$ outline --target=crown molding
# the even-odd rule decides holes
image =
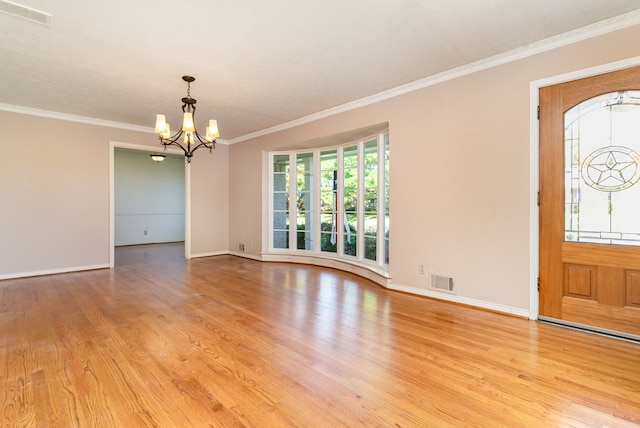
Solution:
[[[638,10],[621,15],[538,41],[534,43],[454,68],[363,98],[328,109],[278,125],[254,132],[229,140],[230,144],[241,142],[287,129],[311,122],[337,114],[369,105],[457,78],[538,54],[582,41],[594,37],[640,24],[640,8]]]
[[[126,123],[111,121],[88,117],[68,114],[45,110],[2,103],[0,103],[0,110],[10,112],[55,119],[80,123],[134,131],[149,133],[154,133],[154,129],[150,127],[145,127]]]
[[[54,119],[113,128],[124,130],[134,131],[155,134],[154,128],[136,125],[120,122],[111,121],[88,117],[68,114],[45,110],[3,103],[0,103],[0,111],[4,111],[22,114]],[[223,139],[217,139],[215,144],[230,145],[229,140]]]
[[[4,111],[61,120],[93,125],[102,126],[119,129],[155,134],[154,128],[124,123],[120,122],[110,121],[94,118],[74,115],[26,107],[8,104],[4,103],[0,103],[0,111]],[[226,145],[230,145],[229,140],[223,139],[217,139],[215,144]]]

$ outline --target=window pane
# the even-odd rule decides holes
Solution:
[[[365,181],[364,183],[366,187],[373,187],[373,188],[377,187],[378,177],[378,172],[377,165],[373,164],[370,164],[365,166]]]
[[[298,200],[298,209],[301,211],[311,211],[312,209],[312,192],[310,191],[302,191],[299,193]]]
[[[344,180],[344,220],[345,224],[344,228],[341,232],[344,239],[344,255],[356,256],[357,216],[358,169],[358,157],[357,146],[351,146],[345,148],[343,152]]]
[[[354,233],[349,235],[345,234],[344,239],[344,254],[347,255],[352,256],[356,256],[356,234]]]
[[[298,231],[297,234],[297,249],[302,250],[310,250],[312,246],[312,232],[308,231]]]
[[[273,195],[273,209],[276,210],[280,211],[287,210],[288,208],[288,201],[287,194],[284,192],[275,192]]]
[[[287,231],[274,231],[273,238],[273,247],[275,248],[284,249],[289,248],[288,241],[289,232]]]
[[[279,173],[275,173],[274,175],[273,173],[273,190],[276,191],[288,191],[289,180],[289,176],[286,174]]]
[[[321,251],[335,253],[337,252],[337,245],[335,239],[336,239],[335,234],[327,233],[322,232],[321,237],[322,244],[321,248]]]
[[[365,221],[364,230],[365,235],[372,237],[375,237],[377,234],[377,218],[376,216],[373,216],[369,217],[365,217]]]
[[[289,163],[289,154],[273,155],[272,175],[273,181],[272,199],[273,201],[273,221],[272,228],[273,248],[289,248],[288,238],[289,234],[288,230],[290,222],[289,217],[289,176],[290,172]]]
[[[320,153],[321,176],[321,231],[329,233],[322,233],[321,238],[321,251],[326,251],[335,253],[337,251],[336,242],[336,235],[335,224],[337,212],[337,174],[338,170],[337,157],[337,150],[329,150]]]
[[[369,188],[365,190],[365,196],[364,207],[365,211],[371,213],[375,214],[377,211],[377,188]]]
[[[384,251],[385,258],[383,263],[388,264],[389,262],[389,211],[389,201],[389,181],[390,173],[389,164],[390,160],[389,141],[389,135],[388,133],[384,135],[384,169],[385,167],[384,175],[385,179],[384,188],[384,207],[385,217],[384,222],[385,228]]]
[[[273,230],[288,230],[289,226],[289,216],[287,211],[279,211],[273,213]]]
[[[354,210],[350,212],[345,212],[345,229],[342,231],[344,238],[345,245],[344,254],[356,256],[357,219],[357,215]]]
[[[276,155],[272,158],[274,159],[273,170],[274,173],[280,173],[289,174],[289,154],[284,154],[282,155]]]
[[[296,155],[297,198],[297,249],[313,250],[313,211],[314,207],[313,200],[314,196],[313,189],[314,184],[313,159],[313,153],[301,153]]]
[[[622,91],[602,95],[583,102],[565,113],[565,240],[569,241],[640,246],[640,225],[637,214],[637,208],[640,204],[640,147],[640,91]]]
[[[364,240],[365,248],[365,252],[364,256],[366,259],[375,261],[377,257],[377,245],[376,247],[377,241],[375,237],[373,237],[373,238],[365,236]]]
[[[321,170],[324,171],[332,171],[337,170],[337,152],[338,151],[334,150],[327,151],[321,152],[320,156]]]
[[[386,239],[384,241],[384,258],[385,256],[384,262],[385,264],[389,264],[389,241],[390,240]]]

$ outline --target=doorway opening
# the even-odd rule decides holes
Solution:
[[[116,262],[115,247],[164,243],[181,243],[185,259],[190,259],[190,214],[189,193],[190,189],[189,170],[182,154],[176,151],[166,150],[164,162],[156,162],[149,156],[158,150],[151,147],[112,142],[110,150],[110,267],[114,267]]]

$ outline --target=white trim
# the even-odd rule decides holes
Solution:
[[[289,205],[288,209],[289,213],[289,235],[288,250],[297,249],[297,236],[298,232],[297,227],[297,200],[298,196],[297,191],[297,161],[296,157],[299,152],[289,152],[289,187],[288,191],[289,195]],[[273,210],[273,203],[271,206],[271,210]],[[273,176],[273,173],[269,175]],[[272,237],[273,233],[271,233]]]
[[[530,195],[529,219],[530,255],[530,294],[529,315],[530,319],[539,319],[539,294],[537,288],[537,280],[539,273],[539,215],[537,203],[537,193],[539,189],[539,133],[537,115],[537,108],[539,104],[539,89],[543,87],[624,69],[640,65],[640,56],[583,69],[530,82],[530,177],[529,181]]]
[[[116,143],[110,140],[109,145],[109,264],[109,268],[114,268],[115,264],[115,149]]]
[[[453,295],[392,283],[390,273],[375,269],[371,266],[367,266],[344,260],[318,256],[310,256],[291,254],[282,254],[264,253],[259,256],[231,251],[226,254],[252,259],[263,262],[280,262],[298,264],[305,264],[332,268],[352,273],[369,280],[385,288],[392,290],[460,304],[503,313],[532,319],[526,309],[497,304],[490,302]]]
[[[272,202],[271,190],[273,185],[269,165],[273,162],[271,154],[266,151],[262,151],[262,181],[261,179],[262,191],[261,198],[262,202],[261,223],[262,229],[261,227],[262,234],[261,251],[267,251],[267,249],[272,247],[271,241],[272,237],[270,225],[272,221],[272,211],[269,207]]]
[[[0,103],[0,111],[5,111],[15,113],[66,121],[108,127],[118,129],[154,134],[155,128],[126,123],[76,115],[46,110],[3,103]],[[231,141],[224,139],[217,138],[216,144],[229,145]]]
[[[391,277],[388,272],[382,269],[360,263],[343,259],[339,259],[315,254],[313,255],[301,255],[290,252],[284,253],[261,253],[261,261],[266,262],[280,262],[312,265],[332,268],[353,273],[359,276],[370,280],[388,289]]]
[[[213,256],[226,255],[233,254],[232,252],[226,251],[217,251],[213,252],[203,253],[191,254],[190,257],[191,259],[196,258],[210,257]]]
[[[115,153],[115,148],[123,148],[148,152],[152,153],[159,151],[157,147],[127,143],[113,141],[109,141],[109,260],[108,267],[112,269],[115,265],[115,161],[114,157]],[[191,191],[191,183],[190,170],[185,165],[185,259],[190,254],[191,236],[190,222],[191,218],[191,212],[186,200]],[[171,149],[165,150],[165,152],[178,155],[185,155],[182,151]]]
[[[154,128],[100,119],[57,112],[8,104],[0,103],[0,110],[10,112],[41,117],[80,123],[134,131],[149,133],[154,133]]]
[[[530,154],[529,165],[530,169],[529,186],[529,240],[530,244],[529,255],[529,284],[530,288],[529,309],[529,315],[530,319],[537,319],[539,308],[539,299],[537,282],[539,274],[539,212],[538,201],[539,179],[539,132],[537,114],[537,108],[539,104],[539,87],[534,87],[531,83],[530,88]]]
[[[515,61],[594,37],[635,25],[640,24],[640,9],[622,15],[605,20],[552,37],[547,38],[531,44],[489,57],[426,77],[379,93],[318,112],[281,124],[231,139],[228,144],[233,144],[273,133],[325,118],[337,114],[380,102],[401,95],[484,70],[500,65]]]
[[[337,170],[337,203],[335,208],[336,212],[336,253],[347,260],[346,257],[344,253],[344,237],[343,233],[345,229],[344,218],[344,147],[347,145],[341,145],[336,148]]]
[[[83,271],[103,269],[111,268],[109,264],[98,264],[96,265],[92,265],[71,267],[52,269],[37,271],[15,273],[0,275],[0,280],[14,279],[38,276],[60,274]]]
[[[536,95],[539,88],[579,79],[593,76],[636,66],[640,64],[640,56],[636,56],[622,60],[596,66],[559,75],[549,77],[531,82],[531,86],[536,88]]]
[[[497,304],[492,302],[468,298],[450,294],[397,284],[391,284],[388,288],[392,290],[400,291],[412,294],[419,295],[440,300],[457,303],[507,314],[530,318],[530,314],[526,309]]]
[[[298,264],[304,264],[331,268],[349,272],[369,280],[387,289],[446,301],[522,317],[530,319],[530,314],[526,309],[497,304],[490,302],[453,295],[392,283],[388,272],[364,265],[344,260],[318,256],[298,255],[290,253],[275,254],[271,253],[263,253],[259,256],[231,251],[199,255],[196,257],[203,257],[227,254],[263,262],[278,262]]]
[[[192,222],[191,215],[192,211],[191,200],[192,202],[191,193],[191,165],[185,157],[185,198],[184,202],[185,210],[185,259],[188,260],[192,258],[193,256],[191,251],[192,247]]]
[[[253,260],[262,262],[263,261],[261,256],[252,254],[239,252],[235,251],[230,251],[225,253],[226,254],[244,258],[251,259]]]

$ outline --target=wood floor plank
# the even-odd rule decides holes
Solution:
[[[230,256],[217,256],[184,261],[181,243],[117,248],[115,269],[0,281],[0,377],[2,381],[0,427],[46,426],[163,427],[215,426],[220,427],[345,427],[364,426],[437,427],[484,426],[503,427],[604,426],[640,426],[640,344],[623,341],[387,290],[352,274],[313,266],[261,262]]]

